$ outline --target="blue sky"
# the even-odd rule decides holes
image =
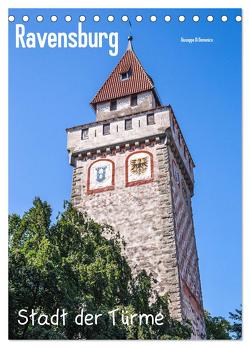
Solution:
[[[9,211],[20,214],[29,209],[35,196],[39,196],[51,204],[55,213],[63,209],[63,201],[70,198],[72,168],[68,165],[65,128],[94,121],[95,114],[88,104],[116,64],[126,48],[129,25],[119,20],[122,15],[129,15],[132,25],[134,48],[145,69],[153,78],[163,104],[171,104],[182,130],[196,165],[195,172],[195,194],[193,198],[193,210],[202,284],[204,305],[212,314],[225,316],[241,304],[242,279],[241,254],[241,100],[241,24],[234,20],[235,16],[241,14],[240,9],[144,10],[83,10],[37,9],[13,10],[9,13],[15,15],[17,21],[9,24]],[[29,15],[31,19],[25,25],[26,31],[40,32],[77,31],[78,15],[85,15],[87,19],[83,26],[84,31],[117,31],[119,35],[119,52],[117,57],[110,57],[107,45],[100,49],[39,48],[33,49],[15,49],[15,24],[22,23],[22,15]],[[213,38],[214,43],[185,44],[180,42],[181,37],[188,38],[192,37]],[[36,15],[43,15],[46,19],[41,24],[35,21]],[[111,14],[117,17],[113,23],[108,23],[105,18]],[[150,15],[156,15],[160,18],[154,23],[150,23],[148,19]],[[56,23],[50,23],[49,17],[56,14],[59,18]],[[70,15],[74,18],[69,24],[64,21],[64,15]],[[216,20],[210,24],[206,21],[207,15],[213,15]],[[97,14],[101,16],[100,23],[94,23],[92,17]],[[186,15],[186,21],[181,23],[176,20],[179,15]],[[135,15],[142,15],[144,19],[140,24],[135,21]],[[197,23],[192,22],[192,15],[199,15],[201,20]],[[172,15],[172,20],[167,24],[163,19],[165,15]],[[219,19],[223,15],[227,15],[229,19],[225,24]]]

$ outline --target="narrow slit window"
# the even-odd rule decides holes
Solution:
[[[110,104],[110,111],[114,111],[117,110],[117,100],[113,100],[115,101],[111,101]]]
[[[81,132],[81,140],[88,139],[88,133],[89,129],[87,127],[86,129],[82,129]]]
[[[154,114],[152,113],[153,114],[148,114],[147,117],[147,125],[151,125],[155,124]]]
[[[184,157],[187,158],[187,150],[185,146],[184,147]]]
[[[173,176],[178,185],[180,184],[180,179],[179,172],[178,172],[176,164],[174,160],[173,159],[172,166],[173,172]]]
[[[137,95],[132,95],[131,98],[131,106],[136,106],[137,104]]]
[[[110,134],[110,124],[108,123],[106,124],[104,124],[103,127],[103,135],[107,135]]]
[[[180,145],[181,145],[181,136],[179,132],[178,136],[178,140]]]
[[[132,129],[132,119],[126,119],[125,122],[125,130],[129,130]]]

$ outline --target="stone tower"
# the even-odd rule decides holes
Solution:
[[[117,65],[91,102],[96,114],[97,121],[67,129],[69,159],[74,169],[73,174],[72,203],[75,207],[85,211],[98,222],[107,223],[120,232],[127,243],[125,253],[134,272],[144,269],[156,279],[155,289],[161,294],[168,292],[170,296],[170,310],[174,318],[181,320],[187,318],[192,322],[193,338],[201,338],[205,336],[205,330],[197,251],[194,230],[191,200],[194,188],[194,180],[193,173],[194,163],[171,106],[162,106],[152,79],[143,68],[132,47],[132,37],[129,37],[128,48]]]

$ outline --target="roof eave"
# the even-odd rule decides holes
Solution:
[[[152,91],[153,92],[155,97],[157,101],[159,106],[162,106],[159,96],[154,86],[151,86],[153,87],[144,90],[133,93],[120,96],[119,97],[106,99],[100,100],[98,102],[94,102],[94,98],[90,103],[90,104],[92,107],[92,108],[96,109],[96,105],[100,103],[109,102],[113,100],[115,100],[123,98],[136,94],[143,93],[148,91]]]

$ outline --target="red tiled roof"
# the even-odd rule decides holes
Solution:
[[[90,104],[94,105],[94,104],[110,100],[115,99],[137,93],[154,89],[154,85],[152,80],[145,71],[142,66],[138,59],[133,50],[128,49],[123,56],[104,84],[102,86],[93,99]],[[121,79],[121,73],[124,73],[130,70],[131,68],[131,75],[128,79],[124,80]]]

